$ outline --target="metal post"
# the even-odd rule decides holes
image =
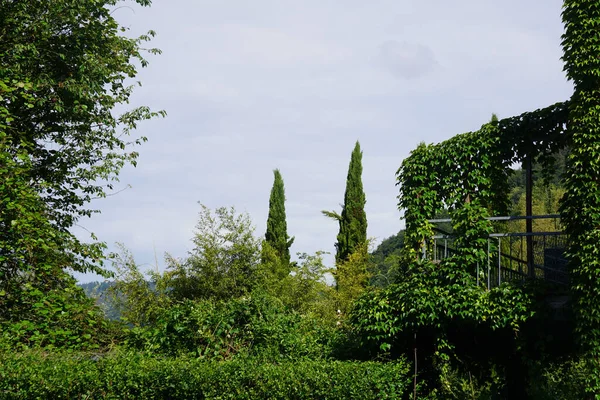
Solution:
[[[533,236],[531,235],[533,231],[532,209],[532,198],[533,182],[532,159],[531,152],[529,152],[526,157],[526,216],[528,217],[526,220],[526,231],[527,235],[526,239],[527,249],[527,256],[526,258],[527,262],[528,274],[531,279],[535,277],[533,254]]]
[[[545,258],[546,250],[546,235],[544,235],[543,238],[543,243],[542,254],[544,270],[543,273],[544,275],[543,279],[545,279],[546,275],[547,268],[546,261],[546,256]]]
[[[524,255],[523,248],[523,239],[521,236],[519,239],[520,245],[519,260],[519,271],[521,274],[522,277],[523,275],[523,265],[522,260]]]
[[[511,239],[509,236],[509,266],[511,271],[514,271],[512,256],[512,250],[513,244]]]
[[[501,283],[501,239],[502,238],[498,237],[498,284],[500,287]]]

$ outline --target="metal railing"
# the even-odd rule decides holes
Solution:
[[[492,217],[487,219],[498,222],[496,228],[504,228],[506,232],[490,234],[487,239],[486,257],[476,267],[477,284],[483,284],[490,288],[497,286],[505,282],[523,281],[527,279],[542,279],[560,285],[568,285],[567,263],[564,253],[567,247],[567,236],[559,230],[549,231],[520,232],[519,222],[527,219],[538,220],[554,220],[554,229],[560,229],[560,225],[557,221],[560,215],[541,215],[525,217],[518,216],[502,217]],[[454,243],[455,237],[452,233],[445,232],[435,235],[430,239],[433,243],[426,243],[423,252],[423,257],[435,261],[440,261],[453,255],[456,250]],[[450,219],[436,219],[429,222],[436,223],[450,222]],[[544,227],[549,228],[551,224],[545,223]],[[509,226],[516,222],[517,226]]]

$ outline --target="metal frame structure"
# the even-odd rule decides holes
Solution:
[[[526,220],[526,232],[491,233],[488,237],[486,268],[482,270],[478,262],[476,268],[477,282],[478,286],[483,278],[488,289],[500,284],[504,281],[523,281],[527,279],[541,279],[561,285],[568,285],[568,274],[566,268],[566,260],[563,253],[567,245],[567,237],[562,231],[553,231],[533,232],[533,226],[532,221],[538,219],[559,219],[561,215],[555,214],[548,215],[524,216],[506,216],[490,217],[486,220],[495,221],[511,221]],[[447,233],[432,236],[433,246],[433,254],[427,254],[427,242],[423,249],[423,258],[431,258],[435,263],[451,256],[454,250],[452,244],[454,235]],[[429,223],[444,223],[451,222],[451,219],[430,219]],[[443,240],[443,245],[437,243]]]

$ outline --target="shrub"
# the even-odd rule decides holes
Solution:
[[[255,293],[247,297],[219,302],[208,300],[184,301],[164,310],[152,326],[133,329],[126,343],[132,348],[146,350],[167,355],[188,355],[205,359],[230,359],[239,355],[252,355],[279,360],[284,359],[314,359],[327,357],[335,328],[324,326],[319,320],[307,315],[302,315],[285,307],[279,299],[260,293]]]
[[[368,399],[401,398],[411,385],[409,366],[402,361],[388,364],[369,362],[364,363],[313,361],[272,363],[249,359],[221,362],[206,362],[198,359],[186,358],[161,359],[138,353],[122,353],[99,357],[80,354],[27,352],[23,354],[0,353],[0,397],[4,399],[41,398],[63,399],[72,398],[91,398],[95,399],[116,398],[223,399]]]
[[[94,301],[86,297],[82,289],[76,286],[74,282],[63,287],[43,292],[32,285],[24,285],[18,304],[13,307],[19,308],[5,319],[0,317],[0,341],[14,348],[43,347],[60,347],[74,349],[94,349],[109,346],[121,336],[122,330],[120,324],[105,320],[102,310],[94,305]]]
[[[580,400],[592,397],[588,395],[586,397],[586,380],[589,379],[589,366],[584,358],[572,358],[544,365],[538,364],[531,367],[531,376],[527,394],[533,399],[542,400],[560,399],[569,400]]]

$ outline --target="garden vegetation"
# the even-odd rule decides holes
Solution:
[[[464,133],[438,144],[421,144],[402,162],[397,174],[399,206],[407,228],[370,253],[362,176],[362,151],[358,141],[352,150],[342,212],[322,212],[339,223],[334,266],[325,266],[322,253],[290,255],[293,238],[287,231],[284,182],[280,170],[274,170],[266,234],[257,234],[249,216],[231,207],[209,208],[200,204],[192,251],[182,259],[166,254],[166,270],[142,271],[124,244],[112,255],[94,235],[85,243],[71,232],[78,220],[92,215],[91,200],[109,195],[123,165],[137,163],[137,146],[147,139],[133,136],[139,122],[167,114],[142,106],[116,114],[131,96],[138,67],[147,67],[145,53],[160,54],[158,49],[143,49],[154,33],[130,39],[111,13],[121,4],[116,0],[7,1],[0,1],[0,399],[44,398],[319,399],[579,399],[600,398],[600,316],[598,298],[600,291],[600,71],[600,7],[593,1],[565,0],[562,14],[565,30],[562,42],[566,74],[576,88],[569,100],[511,118],[493,118],[478,131]],[[522,172],[511,169],[515,163],[535,166],[534,207],[541,213],[560,213],[569,242],[568,252],[570,285],[562,289],[541,280],[526,279],[490,287],[481,284],[481,266],[489,255],[489,235],[496,225],[487,217],[524,213]],[[434,229],[431,219],[447,216],[455,239],[452,255],[441,260],[426,259]],[[70,273],[95,272],[108,279],[88,297]],[[547,298],[558,293],[569,298],[565,313],[557,317]],[[150,6],[149,0],[136,0],[138,6]]]

